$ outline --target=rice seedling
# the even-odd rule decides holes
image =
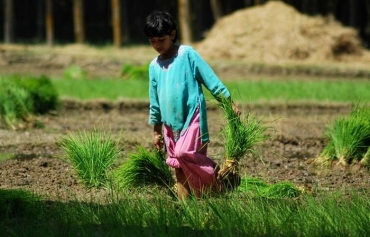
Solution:
[[[81,131],[76,134],[70,133],[62,138],[59,144],[66,154],[68,159],[72,162],[74,169],[83,182],[89,187],[101,187],[109,184],[109,172],[111,170],[114,160],[121,154],[122,149],[118,147],[119,142],[113,140],[107,132],[95,130],[89,132],[85,131]]]
[[[234,112],[232,101],[229,99],[221,96],[218,105],[222,110],[226,119],[226,123],[221,131],[225,144],[225,160],[218,173],[217,178],[226,189],[226,190],[231,189],[231,190],[240,185],[239,164],[240,161],[247,152],[254,153],[253,147],[257,144],[267,139],[269,137],[265,133],[267,128],[261,124],[261,120],[250,113],[239,116]]]
[[[161,151],[153,150],[149,150],[141,146],[137,146],[137,151],[129,154],[129,159],[122,164],[116,169],[115,174],[115,180],[120,188],[137,187],[142,187],[150,185],[160,186],[165,187],[170,187],[174,182],[171,171],[169,167],[165,162],[165,154]]]
[[[317,160],[320,162],[327,160],[338,160],[338,164],[350,164],[354,160],[360,161],[367,152],[370,146],[370,107],[366,107],[356,106],[351,112],[349,116],[335,120],[334,123],[326,128],[326,136],[329,140],[328,144],[321,153]]]

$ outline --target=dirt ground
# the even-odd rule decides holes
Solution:
[[[98,103],[92,101],[93,106],[72,106],[75,108],[63,109],[58,115],[46,115],[38,118],[46,127],[41,129],[30,129],[23,131],[0,130],[0,154],[7,154],[13,158],[0,162],[0,189],[24,189],[33,191],[48,198],[62,200],[73,198],[88,199],[101,196],[107,190],[89,190],[81,183],[61,149],[58,145],[58,141],[69,132],[74,132],[96,128],[104,129],[112,134],[115,139],[121,139],[121,144],[124,148],[123,155],[124,159],[131,152],[135,152],[135,145],[142,145],[148,148],[152,148],[152,129],[147,123],[147,110],[143,108],[124,108],[108,110],[101,108]],[[289,108],[273,107],[268,108],[258,107],[251,108],[243,107],[244,111],[250,110],[262,117],[266,126],[270,127],[271,138],[256,148],[258,157],[247,155],[241,165],[243,175],[257,177],[271,183],[283,181],[289,181],[312,192],[341,190],[348,191],[353,189],[360,190],[368,190],[370,186],[370,171],[356,164],[349,167],[345,167],[334,164],[328,168],[319,167],[312,162],[322,150],[326,143],[323,133],[325,125],[340,115],[345,115],[351,109],[347,106],[327,106],[293,107]],[[219,132],[224,122],[220,111],[216,109],[209,109],[209,114],[211,141],[208,154],[221,164],[223,151],[223,144]]]
[[[57,113],[36,117],[45,127],[17,131],[0,129],[0,158],[5,157],[11,158],[0,161],[0,189],[19,189],[30,190],[45,197],[56,200],[66,200],[73,198],[91,199],[106,194],[106,190],[86,189],[77,176],[62,150],[58,145],[60,138],[70,132],[74,132],[96,128],[108,131],[115,138],[120,139],[124,150],[122,154],[123,159],[117,161],[115,165],[120,165],[130,152],[135,152],[135,146],[141,145],[152,149],[152,128],[147,124],[148,114],[146,102],[112,104],[102,101],[92,101],[83,103],[63,100],[63,108]],[[269,127],[271,138],[256,148],[258,156],[247,155],[241,164],[242,174],[260,178],[267,182],[272,183],[283,181],[289,181],[312,192],[345,190],[343,191],[356,190],[368,191],[370,187],[370,174],[369,170],[357,164],[345,167],[333,163],[331,167],[324,168],[318,166],[313,162],[325,146],[327,142],[324,136],[325,126],[339,116],[346,115],[351,110],[350,106],[343,104],[316,105],[312,104],[282,105],[261,105],[239,105],[244,113],[250,112],[263,118],[264,124]],[[68,64],[51,63],[58,57],[49,56],[31,55],[22,56],[19,49],[14,53],[1,49],[2,59],[0,66],[0,70],[6,73],[23,73],[44,74],[48,75],[61,73]],[[209,156],[221,164],[223,152],[223,142],[219,135],[221,127],[224,123],[223,116],[218,109],[210,108],[208,112],[211,140],[209,148]],[[113,70],[117,70],[123,61],[113,59],[105,64],[101,64],[104,60],[98,57],[95,62],[92,57],[87,57],[84,62],[98,69],[100,75],[111,75]],[[79,62],[75,56],[73,63]],[[215,68],[219,73],[223,68]],[[232,68],[223,69],[230,71]]]

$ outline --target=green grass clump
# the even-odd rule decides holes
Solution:
[[[60,142],[60,145],[66,153],[67,157],[72,163],[74,169],[83,182],[89,187],[98,187],[107,186],[109,183],[109,173],[111,170],[114,160],[120,155],[121,151],[118,145],[118,142],[114,141],[108,133],[96,130],[95,128],[92,132],[82,131],[75,134],[69,134],[62,138]]]
[[[328,144],[317,159],[322,162],[328,162],[336,160],[343,164],[349,164],[353,161],[360,161],[363,159],[362,163],[367,164],[368,151],[370,146],[370,107],[360,106],[356,106],[351,112],[348,117],[340,118],[336,119],[333,124],[329,125],[326,130],[326,137],[329,139]]]
[[[73,98],[81,100],[87,100],[106,99],[112,101],[118,100],[123,98],[128,99],[148,99],[147,91],[141,88],[148,88],[148,80],[122,80],[101,78],[97,79],[93,79],[85,80],[70,80],[54,79],[53,83],[58,90],[60,95],[63,97]]]
[[[143,187],[149,185],[154,185],[168,187],[174,183],[170,168],[165,162],[165,153],[155,150],[149,150],[143,147],[137,147],[137,152],[129,153],[129,159],[122,164],[115,172],[115,180],[121,188],[134,187]]]

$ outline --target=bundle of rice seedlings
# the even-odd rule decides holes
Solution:
[[[244,192],[260,193],[264,189],[269,186],[268,185],[268,184],[260,179],[252,177],[248,177],[246,176],[242,178],[241,179],[241,183],[239,187],[238,188],[239,191]]]
[[[32,120],[33,107],[32,106],[32,101],[28,92],[28,91],[20,87],[8,80],[0,80],[0,119],[5,125],[7,127],[14,129],[20,128]]]
[[[120,154],[121,150],[118,145],[119,141],[114,141],[108,133],[95,129],[90,132],[82,131],[75,134],[70,133],[62,138],[59,144],[63,149],[67,155],[67,158],[72,162],[74,170],[75,170],[80,178],[85,184],[88,187],[95,187],[99,188],[108,185],[109,177],[109,170],[110,172],[114,161]]]
[[[300,196],[301,192],[295,185],[289,182],[280,182],[271,185],[264,189],[262,193],[261,194],[262,197],[273,198],[294,198]]]
[[[232,190],[240,185],[239,163],[246,153],[250,152],[254,153],[253,147],[257,144],[267,139],[269,137],[265,133],[267,128],[261,125],[261,120],[249,113],[245,115],[238,116],[233,109],[233,104],[231,100],[221,96],[219,102],[219,107],[222,109],[227,121],[222,130],[222,134],[225,142],[225,160],[218,173],[217,178],[218,180],[226,190]]]
[[[326,135],[329,141],[328,144],[321,153],[317,160],[322,161],[329,160],[327,161],[338,160],[338,164],[350,164],[354,160],[358,160],[362,159],[367,151],[370,144],[370,107],[364,107],[356,106],[347,118],[339,118],[330,126],[326,128]]]
[[[29,77],[21,78],[15,77],[13,80],[17,85],[25,90],[29,93],[30,99],[33,109],[33,113],[40,114],[44,114],[48,112],[53,110],[57,110],[60,104],[58,92],[52,83],[49,77],[43,76],[38,77]]]
[[[129,159],[125,162],[119,166],[115,172],[115,180],[117,183],[118,187],[124,188],[135,187],[141,187],[153,185],[158,186],[170,187],[174,182],[170,168],[165,162],[165,156],[164,152],[155,150],[148,150],[141,146],[137,147],[137,152],[129,154]]]
[[[259,179],[251,177],[243,177],[241,184],[238,190],[242,192],[249,192],[258,197],[273,198],[293,198],[297,197],[301,195],[302,191],[293,184],[289,182],[280,182],[273,184],[268,184],[265,182]]]

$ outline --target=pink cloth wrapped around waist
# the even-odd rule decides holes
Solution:
[[[175,141],[174,134],[170,127],[164,125],[164,135],[167,151],[168,158],[166,160],[166,164],[174,168],[181,168],[185,175],[189,184],[190,188],[197,192],[207,189],[211,189],[215,188],[217,183],[214,169],[216,164],[211,158],[207,157],[207,144],[202,143],[200,136],[199,111],[197,110],[190,125],[185,132],[180,135],[177,141]]]

